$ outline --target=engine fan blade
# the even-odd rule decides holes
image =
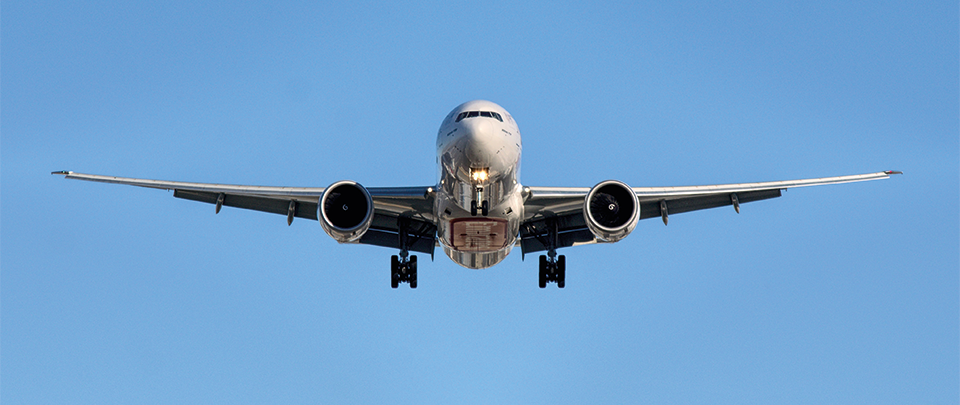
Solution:
[[[590,203],[590,208],[591,214],[597,221],[600,225],[607,227],[611,227],[619,225],[619,214],[620,206],[617,200],[613,195],[605,193],[598,193]]]

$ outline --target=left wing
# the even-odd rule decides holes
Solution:
[[[326,189],[321,187],[280,187],[235,185],[166,181],[75,173],[71,171],[52,172],[66,177],[64,178],[168,190],[174,190],[174,197],[208,203],[216,205],[216,214],[224,206],[248,209],[287,216],[288,225],[296,218],[318,220],[317,211],[319,200]],[[436,222],[433,213],[433,195],[431,187],[402,187],[384,188],[367,188],[374,203],[374,217],[370,228],[359,241],[359,243],[395,248],[401,248],[400,236],[407,238],[404,242],[408,250],[433,254],[436,234]]]
[[[884,179],[893,174],[902,174],[896,171],[884,171],[874,173],[855,175],[784,181],[677,187],[632,187],[640,205],[639,219],[659,217],[667,224],[669,215],[704,209],[733,205],[739,214],[739,204],[779,197],[783,189]],[[583,213],[584,200],[591,188],[543,187],[526,187],[525,192],[525,218],[521,226],[520,242],[523,254],[550,249],[547,245],[554,244],[556,248],[601,242],[588,230]],[[556,243],[549,242],[543,236],[551,232],[550,228],[556,229]]]

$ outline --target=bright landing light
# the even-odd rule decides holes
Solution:
[[[471,177],[474,182],[483,182],[487,180],[488,176],[488,169],[484,168],[479,168],[477,169],[471,168]]]

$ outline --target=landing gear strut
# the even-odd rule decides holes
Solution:
[[[410,287],[414,289],[417,288],[417,256],[415,255],[409,256],[408,260],[405,254],[401,256],[393,255],[391,257],[391,288],[397,289],[400,283],[409,283]]]
[[[547,283],[553,282],[557,283],[558,288],[565,288],[565,256],[561,255],[557,256],[555,251],[550,251],[550,257],[543,255],[539,256],[539,288],[545,288]]]

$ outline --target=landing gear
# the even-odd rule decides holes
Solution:
[[[415,246],[424,239],[428,239],[431,246],[434,243],[431,235],[436,232],[436,228],[432,225],[428,225],[422,222],[418,225],[414,222],[410,216],[401,215],[397,219],[397,224],[400,250],[399,255],[395,255],[391,256],[391,288],[397,289],[400,283],[409,283],[410,288],[416,289],[418,284],[418,263],[416,255],[409,255],[410,248]],[[433,256],[432,252],[428,250],[418,250],[422,252],[431,253],[431,260]]]
[[[477,186],[474,190],[473,199],[471,202],[471,216],[477,216],[479,212],[483,216],[488,216],[489,212],[489,202],[484,199],[483,187]],[[478,207],[477,201],[482,201]]]
[[[547,283],[555,282],[559,288],[564,288],[565,284],[566,264],[564,255],[557,255],[556,249],[560,247],[559,238],[559,225],[556,218],[545,218],[541,226],[526,225],[524,231],[527,235],[532,236],[546,249],[548,255],[539,255],[539,288],[545,288]]]
[[[410,283],[410,288],[417,289],[417,256],[413,255],[409,257],[409,260],[405,257],[394,255],[391,258],[391,288],[397,289],[400,283]]]
[[[476,201],[471,201],[471,215],[477,217],[478,213],[483,216],[488,216],[489,212],[489,205],[488,201],[483,201],[479,209]]]
[[[565,256],[561,255],[554,257],[556,253],[552,252],[550,253],[555,253],[548,258],[546,255],[540,255],[539,260],[539,288],[545,288],[547,283],[552,282],[557,283],[558,288],[565,288]]]

